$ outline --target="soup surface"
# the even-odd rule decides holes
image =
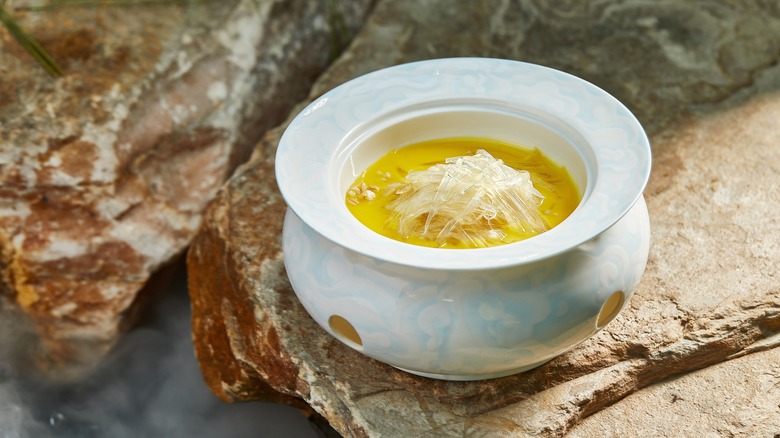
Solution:
[[[364,171],[349,189],[345,200],[348,208],[359,221],[372,230],[389,238],[416,245],[447,248],[471,248],[500,245],[515,242],[532,237],[559,224],[574,211],[580,200],[578,189],[565,168],[554,163],[537,149],[528,149],[492,139],[470,138],[453,138],[427,141],[392,150]],[[450,217],[448,226],[443,225],[431,232],[431,219],[438,219],[439,212],[445,210],[446,205],[435,206],[413,217],[403,217],[405,211],[399,204],[406,201],[413,180],[420,182],[422,177],[433,184],[431,193],[444,184],[431,173],[437,169],[437,175],[443,175],[459,169],[446,166],[461,164],[468,168],[471,161],[482,158],[499,162],[487,162],[492,167],[507,165],[511,168],[506,170],[521,179],[530,177],[532,196],[524,196],[525,205],[519,205],[520,209],[528,208],[542,223],[537,227],[526,221],[518,222],[506,221],[500,214],[507,209],[506,199],[499,199],[506,194],[495,187],[501,184],[488,183],[480,193],[487,191],[492,197],[485,195],[482,202],[495,203],[487,206],[492,215],[481,210],[477,221],[466,227]],[[441,196],[435,195],[442,203],[448,203]],[[416,221],[420,226],[410,227]]]

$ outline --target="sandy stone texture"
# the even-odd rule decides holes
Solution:
[[[775,436],[780,409],[776,392],[777,367],[773,365],[780,343],[780,281],[776,265],[780,259],[780,166],[780,43],[780,8],[773,3],[712,2],[700,3],[615,1],[602,3],[510,1],[474,2],[454,7],[447,1],[409,1],[380,1],[351,47],[319,80],[307,102],[337,84],[365,72],[401,62],[443,56],[497,56],[543,64],[576,74],[611,92],[633,110],[650,134],[654,155],[653,172],[646,193],[653,235],[647,271],[629,306],[599,334],[568,353],[536,369],[515,376],[479,382],[445,382],[416,377],[364,357],[331,338],[309,318],[291,290],[284,273],[279,239],[285,207],[273,180],[273,154],[284,124],[269,133],[256,149],[252,159],[223,187],[209,211],[188,255],[196,351],[205,377],[212,390],[224,400],[271,400],[309,407],[323,416],[344,436],[561,436],[569,432],[577,436],[671,436],[698,430],[712,435]],[[709,423],[705,426],[675,425],[682,418]],[[711,399],[731,400],[733,408],[713,405]]]
[[[292,106],[306,96],[313,81],[347,43],[363,20],[370,1],[344,3],[231,0],[226,2],[188,2],[142,7],[69,7],[40,11],[27,8],[35,2],[13,2],[12,14],[49,51],[65,72],[63,78],[49,78],[4,28],[0,29],[0,275],[5,306],[18,307],[41,335],[48,360],[69,368],[92,364],[132,322],[146,294],[141,292],[152,274],[182,253],[200,224],[202,211],[237,165],[246,160],[263,132],[284,120]]]
[[[566,435],[573,438],[600,437],[678,436],[720,437],[727,436],[773,437],[780,429],[780,348],[769,350],[734,359],[654,385],[627,397],[619,403],[585,419]]]

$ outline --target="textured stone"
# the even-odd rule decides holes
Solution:
[[[536,369],[514,376],[482,382],[445,382],[416,377],[364,357],[331,338],[309,318],[291,290],[284,273],[279,240],[285,206],[273,182],[273,152],[284,125],[270,132],[257,148],[251,161],[240,169],[217,196],[188,255],[196,350],[205,378],[214,392],[226,400],[269,399],[299,403],[303,400],[346,436],[560,436],[570,430],[583,436],[619,435],[622,431],[688,431],[669,424],[654,429],[650,419],[633,429],[625,429],[614,419],[631,417],[633,406],[654,402],[670,422],[685,415],[667,402],[659,404],[657,393],[672,384],[666,380],[686,373],[686,385],[706,385],[712,392],[691,392],[689,402],[711,419],[721,413],[699,397],[731,398],[737,403],[753,396],[755,407],[743,406],[756,415],[780,416],[773,390],[728,394],[732,379],[748,378],[755,389],[777,377],[761,375],[780,345],[780,287],[776,265],[780,258],[780,179],[778,138],[780,110],[780,11],[775,4],[720,1],[694,5],[674,2],[560,2],[506,1],[461,3],[456,9],[447,1],[380,1],[350,49],[320,78],[310,98],[358,74],[404,61],[455,55],[499,56],[544,64],[582,76],[616,95],[634,111],[649,132],[654,149],[654,170],[645,194],[654,231],[647,271],[629,306],[601,333],[568,353]],[[740,434],[773,436],[775,421],[737,423],[720,414],[722,421],[711,428]],[[736,376],[722,367],[754,367],[757,371]]]
[[[618,437],[661,436],[671,437],[696,436],[704,437],[731,436],[776,436],[780,428],[780,347],[735,359],[649,387],[642,391],[627,397],[619,403],[585,419],[573,428],[567,436],[574,438],[585,437]]]
[[[291,106],[305,97],[312,82],[361,23],[370,2],[230,1],[143,7],[65,8],[39,12],[25,12],[26,2],[15,2],[15,15],[65,69],[64,78],[49,78],[4,29],[0,29],[0,214],[0,241],[3,295],[22,310],[38,328],[51,359],[68,365],[92,358],[80,354],[104,352],[133,318],[140,291],[152,273],[181,253],[199,226],[202,211],[237,165],[247,159],[262,132],[284,120]]]

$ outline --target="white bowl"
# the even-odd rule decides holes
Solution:
[[[326,330],[352,348],[378,360],[419,375],[456,380],[473,380],[513,374],[542,364],[595,334],[620,311],[632,294],[644,270],[649,249],[649,221],[642,193],[650,173],[650,145],[642,128],[630,112],[609,94],[589,83],[562,72],[522,62],[480,58],[451,58],[405,64],[374,72],[345,83],[313,102],[293,120],[281,139],[276,158],[277,185],[289,207],[282,234],[285,265],[293,288],[310,315]],[[345,193],[358,174],[390,150],[416,142],[451,137],[491,138],[538,149],[568,170],[583,196],[578,208],[558,226],[542,234],[517,243],[481,249],[447,249],[419,247],[390,239],[365,228],[346,208]]]

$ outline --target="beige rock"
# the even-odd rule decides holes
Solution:
[[[260,134],[285,118],[290,107],[306,95],[312,81],[360,24],[370,1],[338,2],[231,1],[128,8],[67,8],[25,13],[26,2],[14,2],[16,16],[64,68],[65,77],[50,79],[4,29],[0,29],[0,219],[0,243],[3,295],[22,309],[41,333],[51,359],[68,365],[93,359],[85,353],[103,353],[133,319],[140,291],[152,273],[181,253],[199,226],[202,210],[237,165],[247,159]]]
[[[482,382],[444,382],[415,377],[364,357],[333,340],[310,319],[294,295],[284,275],[279,238],[285,207],[273,182],[273,153],[283,126],[271,132],[256,150],[252,160],[240,169],[217,196],[188,255],[196,351],[206,380],[217,395],[227,400],[257,399],[306,403],[347,436],[560,436],[571,430],[584,436],[620,433],[617,423],[609,423],[609,412],[628,413],[633,403],[653,403],[653,384],[713,365],[763,368],[780,346],[780,293],[776,266],[780,256],[780,230],[776,212],[780,210],[780,159],[778,115],[780,111],[780,45],[766,41],[777,41],[780,12],[775,6],[727,2],[692,5],[669,2],[548,3],[540,2],[474,2],[454,8],[450,2],[384,1],[379,4],[349,50],[320,80],[310,98],[338,83],[365,72],[402,61],[449,55],[500,56],[542,63],[577,74],[614,93],[634,110],[650,133],[654,149],[654,168],[646,195],[654,235],[647,271],[629,307],[600,334],[559,358],[524,374]],[[773,436],[772,423],[748,422],[743,426],[729,422],[729,432]],[[756,391],[756,408],[744,408],[762,416],[774,393]],[[607,407],[603,423],[614,427],[575,426]],[[728,385],[714,385],[715,397],[729,398]],[[757,374],[751,384],[757,388],[765,378]],[[676,431],[670,424],[656,430]],[[626,411],[620,406],[628,395]]]
[[[574,437],[607,437],[690,436],[709,437],[732,436],[775,436],[780,429],[780,369],[780,349],[776,348],[722,363],[654,385],[627,397],[619,403],[589,417],[574,427],[567,436]]]

